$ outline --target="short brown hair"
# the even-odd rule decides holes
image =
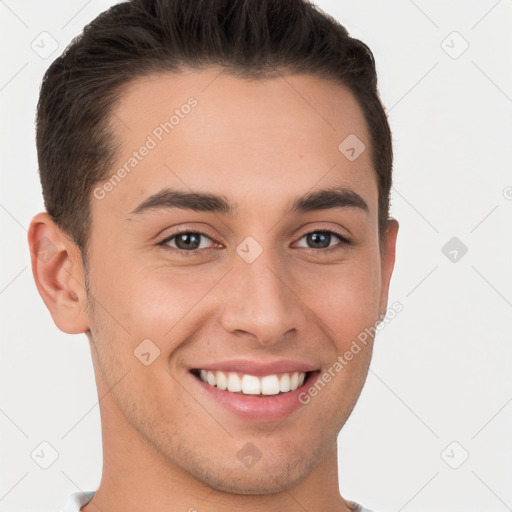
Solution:
[[[388,220],[392,170],[392,140],[388,120],[378,92],[374,56],[363,42],[350,36],[344,26],[306,0],[131,0],[111,7],[86,26],[83,31],[49,67],[43,78],[37,110],[36,135],[39,169],[46,210],[56,224],[68,234],[86,256],[91,223],[90,210],[91,192],[95,184],[106,178],[115,161],[118,144],[109,126],[110,115],[124,87],[136,78],[152,72],[177,71],[187,68],[202,69],[210,65],[220,65],[229,73],[241,78],[264,78],[274,76],[277,69],[291,73],[307,73],[343,84],[354,94],[363,112],[369,130],[372,160],[377,176],[379,196],[379,232],[382,239]]]

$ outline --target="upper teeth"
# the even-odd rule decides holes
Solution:
[[[275,395],[281,392],[287,392],[295,390],[303,384],[305,377],[305,373],[301,372],[268,375],[261,377],[246,374],[240,375],[234,372],[227,373],[220,371],[209,371],[201,369],[200,374],[201,380],[222,390],[226,390],[232,392],[241,392],[245,394],[252,394]]]

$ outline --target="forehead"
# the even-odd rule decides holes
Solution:
[[[371,162],[369,135],[362,111],[352,93],[344,86],[310,75],[300,74],[264,79],[235,78],[216,67],[200,71],[164,72],[145,76],[130,83],[122,93],[111,117],[112,127],[121,148],[111,176],[124,169],[106,198],[125,212],[134,209],[142,197],[156,193],[164,186],[186,190],[206,190],[228,196],[244,196],[246,206],[253,196],[261,202],[263,197],[270,204],[277,204],[283,195],[298,196],[306,191],[331,185],[348,187],[366,195],[367,203],[377,202],[375,173]],[[346,146],[355,146],[355,151],[362,153],[355,159],[347,158]]]

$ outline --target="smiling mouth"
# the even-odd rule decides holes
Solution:
[[[197,378],[203,382],[220,390],[232,393],[246,395],[274,396],[294,391],[304,385],[310,379],[310,375],[317,372],[294,372],[274,374],[259,376],[235,372],[227,372],[215,370],[193,369],[189,371]]]

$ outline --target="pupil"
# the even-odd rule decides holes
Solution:
[[[312,248],[319,248],[318,246],[318,242],[320,242],[320,248],[324,248],[329,246],[330,242],[330,234],[326,233],[313,233],[309,235],[308,236],[308,241],[314,243],[312,244],[317,246]]]
[[[176,245],[181,249],[191,249],[191,245],[193,245],[192,249],[196,249],[200,246],[199,238],[199,234],[192,233],[192,234],[185,233],[179,235],[176,241]],[[183,246],[180,247],[181,242],[184,242]],[[191,242],[192,238],[194,240]]]

